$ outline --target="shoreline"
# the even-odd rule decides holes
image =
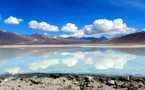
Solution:
[[[0,48],[145,48],[145,45],[141,44],[133,44],[135,45],[129,44],[118,44],[120,45],[116,44],[118,45],[112,44],[57,44],[59,45],[53,44],[49,44],[51,45],[0,45]]]
[[[4,77],[0,77],[0,90],[144,90],[145,88],[145,77],[141,77],[125,76],[111,76],[97,75],[79,74],[48,74],[38,73],[35,73],[31,74],[26,74],[12,75]]]

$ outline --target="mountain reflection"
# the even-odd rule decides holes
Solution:
[[[141,56],[145,56],[145,48],[124,48],[120,49],[115,49],[121,51],[122,52],[131,54]]]
[[[140,61],[143,61],[145,58],[143,57],[138,56],[138,54],[140,50],[137,51],[137,55],[136,53],[129,53],[129,50],[123,49],[121,50],[117,49],[117,50],[111,49],[107,49],[87,48],[22,48],[12,49],[8,48],[10,49],[0,49],[0,67],[1,73],[13,73],[11,74],[20,73],[32,73],[36,72],[53,73],[87,73],[98,74],[96,73],[103,74],[116,74],[120,73],[129,74],[136,70],[135,74],[143,74],[138,72],[141,70],[145,70],[144,65],[140,66]],[[138,65],[135,65],[138,69],[134,68],[135,63],[138,63]]]

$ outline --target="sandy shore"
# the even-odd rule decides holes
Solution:
[[[63,45],[59,44],[57,45],[55,44],[52,44],[48,45],[0,45],[0,48],[145,48],[145,45],[141,44],[116,44],[118,45],[110,44],[61,44]]]
[[[25,74],[21,75],[7,76],[6,75],[0,77],[0,90],[145,90],[145,77],[140,77],[122,76],[108,76],[84,75],[66,74]]]

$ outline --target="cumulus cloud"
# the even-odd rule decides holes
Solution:
[[[3,21],[7,24],[11,24],[16,25],[20,24],[23,20],[15,17],[13,16],[9,16],[8,18]]]
[[[51,31],[49,32],[53,31],[56,32],[54,31],[59,31],[59,28],[57,26],[48,24],[47,22],[39,22],[35,20],[33,20],[28,23],[29,27],[29,28],[34,29],[36,29],[46,31]]]
[[[84,31],[80,30],[72,34],[73,37],[83,37],[85,35]]]
[[[75,24],[71,23],[68,23],[62,27],[62,31],[66,32],[67,33],[73,33],[77,32],[78,28]]]
[[[81,31],[78,31],[74,33],[67,35],[69,34],[65,34],[59,36],[65,38],[71,37],[75,37],[80,38],[84,36],[85,35],[84,31],[80,30]]]
[[[128,34],[136,32],[136,29],[134,28],[128,27],[126,23],[124,23],[124,21],[120,18],[112,20],[104,19],[99,19],[95,20],[92,24],[88,25],[85,25],[83,28],[79,29],[78,28],[75,24],[69,23],[62,27],[62,31],[69,33],[71,34],[60,35],[62,36],[60,37],[80,37],[87,36],[98,37],[105,36],[110,38],[117,37]]]
[[[127,34],[135,32],[135,29],[127,26],[127,24],[122,21],[124,20],[120,19],[109,20],[107,19],[97,19],[99,20],[95,20],[93,23],[93,24],[88,25],[84,26],[83,31],[84,29],[85,34],[101,34],[108,35],[112,37],[116,36],[121,35]]]

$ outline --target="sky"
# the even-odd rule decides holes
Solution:
[[[63,36],[61,37],[74,36],[78,37],[87,36],[93,36],[98,37],[103,36],[114,37],[122,35],[136,32],[140,31],[144,31],[145,26],[144,21],[145,23],[145,0],[1,0],[0,3],[0,29],[7,30],[5,31],[15,32],[23,34],[42,33],[43,33],[50,36]]]

